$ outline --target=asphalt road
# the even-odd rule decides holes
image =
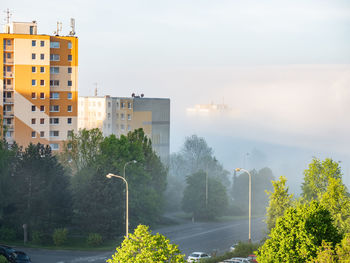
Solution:
[[[202,222],[186,222],[179,225],[161,228],[153,231],[154,234],[158,232],[165,235],[174,243],[178,244],[181,251],[187,255],[193,251],[197,251],[211,253],[216,250],[220,253],[227,251],[232,244],[241,241],[248,241],[248,219],[225,222],[214,222],[210,223]],[[105,262],[107,258],[111,258],[111,255],[115,252],[73,251],[45,250],[40,249],[20,248],[29,255],[34,263],[78,263],[89,262],[100,263]],[[263,232],[266,226],[261,219],[252,219],[252,238],[253,242],[261,240],[263,237]]]

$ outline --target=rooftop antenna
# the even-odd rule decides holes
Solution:
[[[94,95],[96,98],[98,94],[98,88],[97,87],[98,83],[94,83],[95,86]]]
[[[54,34],[57,36],[59,36],[62,30],[62,22],[57,21],[57,31],[54,31]]]
[[[69,35],[74,36],[76,34],[75,29],[75,19],[73,18],[72,17],[70,21],[71,31],[70,30]]]
[[[9,9],[8,7],[6,11],[4,11],[6,14],[6,21],[8,25],[10,23],[10,19],[12,15],[12,14]]]

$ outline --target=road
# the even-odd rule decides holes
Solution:
[[[226,222],[213,222],[209,223],[205,222],[185,222],[181,224],[162,228],[153,231],[153,233],[161,233],[168,237],[172,243],[178,244],[181,251],[187,255],[194,251],[201,251],[211,253],[216,250],[220,253],[227,251],[232,244],[241,240],[246,242],[248,239],[248,219],[243,220],[237,220]],[[24,251],[29,254],[33,262],[34,263],[80,263],[87,262],[100,263],[105,262],[106,259],[111,257],[114,252],[72,251],[48,250],[24,248],[20,248]],[[266,226],[261,219],[252,219],[252,242],[261,240],[263,237],[263,232]]]

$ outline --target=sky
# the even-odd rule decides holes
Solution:
[[[171,152],[179,151],[185,137],[195,133],[206,138],[226,167],[230,169],[247,153],[260,150],[273,164],[278,173],[288,173],[286,167],[300,167],[298,171],[299,177],[312,157],[331,157],[343,162],[345,174],[350,166],[349,150],[350,146],[350,124],[349,120],[350,102],[350,1],[332,0],[215,0],[148,0],[140,1],[38,0],[2,0],[2,9],[10,8],[13,21],[38,21],[38,31],[42,34],[52,34],[58,21],[63,22],[63,34],[68,34],[70,18],[75,18],[77,35],[79,39],[79,95],[93,95],[96,82],[99,95],[130,96],[132,92],[150,97],[163,97],[171,99]],[[227,104],[232,109],[230,113],[222,116],[186,116],[186,108],[210,102]],[[1,23],[6,14],[1,13]]]

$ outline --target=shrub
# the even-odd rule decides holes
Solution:
[[[8,263],[7,259],[3,256],[1,254],[0,256],[0,263]]]
[[[102,236],[100,234],[96,233],[90,233],[87,239],[87,242],[88,246],[94,247],[99,246],[102,244]]]
[[[65,228],[61,228],[59,229],[55,229],[53,235],[53,241],[56,246],[60,246],[65,244],[67,242],[67,238],[68,230]]]
[[[32,236],[32,242],[36,244],[43,244],[44,242],[44,234],[40,231],[33,231]]]
[[[0,240],[7,241],[14,241],[16,238],[16,231],[12,229],[4,227],[3,227],[1,228],[0,229]]]

